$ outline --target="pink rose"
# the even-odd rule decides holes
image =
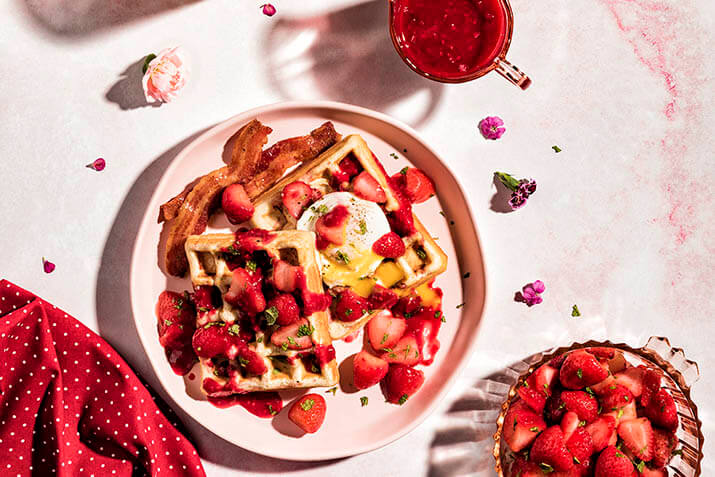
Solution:
[[[143,79],[143,85],[146,101],[150,103],[159,102],[168,102],[174,99],[185,84],[190,71],[185,61],[185,53],[181,47],[164,49],[146,65],[146,69]]]

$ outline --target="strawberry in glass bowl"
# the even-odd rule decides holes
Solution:
[[[497,420],[494,451],[496,473],[502,477],[531,477],[548,475],[552,477],[657,477],[674,476],[693,477],[701,475],[703,435],[696,405],[690,400],[690,387],[699,377],[697,364],[686,359],[682,350],[672,347],[666,338],[652,337],[644,347],[635,349],[623,344],[591,341],[549,351],[529,358],[528,368],[511,388]]]

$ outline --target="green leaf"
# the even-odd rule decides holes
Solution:
[[[499,179],[508,189],[512,191],[516,191],[519,186],[519,181],[508,173],[500,172],[495,172],[495,174]]]
[[[406,175],[407,172],[409,168],[408,167],[404,167],[404,168],[400,170],[400,174],[405,175]]]
[[[556,152],[554,153],[558,153],[562,151],[562,150],[558,145],[554,145],[553,147],[552,145],[552,149]]]
[[[639,473],[642,473],[645,466],[645,462],[641,460],[637,465],[636,467]]]
[[[368,405],[368,397],[366,396],[362,396],[361,398],[360,396],[361,407],[364,407]]]
[[[149,65],[152,60],[156,58],[156,55],[152,53],[146,56],[142,69],[142,73],[144,74],[147,72]]]
[[[331,394],[336,395],[337,390],[337,386],[335,386],[325,391],[325,393],[333,393]]]
[[[572,307],[571,317],[580,317],[581,315],[581,314],[576,304],[575,303]]]

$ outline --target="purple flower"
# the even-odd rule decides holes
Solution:
[[[533,180],[521,179],[519,182],[518,190],[527,198],[536,191],[536,182]]]
[[[527,199],[525,196],[518,192],[513,192],[510,199],[509,200],[509,204],[513,210],[516,210],[526,204]]]
[[[94,161],[85,167],[90,168],[96,171],[101,171],[106,167],[106,163],[105,159],[101,158],[99,158]]]
[[[45,259],[45,257],[42,257],[43,268],[45,273],[49,273],[48,274],[53,272],[55,268],[55,264]]]
[[[481,120],[478,126],[482,135],[485,139],[489,139],[494,140],[498,139],[505,133],[504,123],[502,119],[496,116],[488,117]]]
[[[511,175],[507,173],[497,171],[495,173],[500,180],[512,193],[509,202],[509,204],[513,210],[515,210],[525,205],[528,199],[536,190],[536,182],[532,179],[522,179],[518,180]]]
[[[263,14],[270,17],[276,14],[277,10],[276,9],[272,4],[268,3],[261,6]]]
[[[515,301],[524,303],[529,307],[533,306],[533,305],[542,303],[543,300],[540,294],[544,292],[545,287],[542,281],[536,280],[535,282],[526,284],[520,292],[516,292],[514,299]]]

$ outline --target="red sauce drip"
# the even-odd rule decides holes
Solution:
[[[393,3],[393,22],[392,26],[399,48],[412,64],[422,71],[436,77],[446,79],[458,79],[471,75],[491,63],[501,50],[505,42],[507,26],[506,12],[501,0],[398,0]]]
[[[335,359],[336,356],[334,347],[332,345],[324,346],[320,345],[315,347],[315,353],[319,366],[321,367],[327,363]]]
[[[436,312],[440,311],[438,308],[428,307],[424,307],[415,315],[407,320],[408,328],[407,333],[412,332],[416,337],[418,347],[421,353],[421,359],[420,364],[429,365],[433,362],[435,355],[440,347],[440,343],[437,338],[439,330],[441,326],[441,311],[440,318],[435,317]]]
[[[229,396],[219,397],[208,397],[208,401],[215,406],[222,409],[231,407],[237,405],[244,407],[247,411],[261,418],[270,418],[274,416],[283,409],[283,403],[277,392],[256,392],[244,394],[234,394]]]
[[[185,375],[190,371],[197,359],[193,350],[190,342],[179,348],[175,348],[169,347],[165,348],[165,354],[169,362],[174,373],[181,376]]]

